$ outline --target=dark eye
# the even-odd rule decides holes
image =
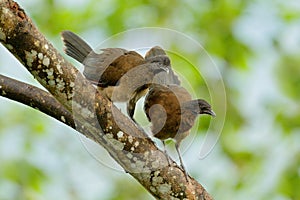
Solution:
[[[169,58],[165,58],[164,63],[164,65],[170,65],[170,59]]]

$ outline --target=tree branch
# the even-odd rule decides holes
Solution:
[[[9,99],[22,103],[40,111],[47,115],[52,117],[73,128],[75,128],[75,125],[72,114],[63,107],[52,95],[45,91],[41,90],[41,89],[31,85],[18,81],[0,74],[0,95]]]
[[[135,178],[154,196],[158,199],[199,199],[208,200],[212,199],[202,186],[195,180],[189,176],[187,181],[183,171],[173,160],[170,167],[166,157],[162,151],[158,150],[152,141],[147,136],[145,132],[124,115],[99,91],[90,84],[71,64],[66,61],[38,30],[18,4],[11,0],[0,0],[0,41],[52,95],[39,91],[40,95],[33,95],[30,91],[28,98],[36,98],[37,102],[39,97],[41,101],[35,103],[40,106],[57,106],[58,112],[52,113],[57,120],[63,115],[57,115],[64,110],[72,114],[76,130],[103,146],[118,163],[129,173]],[[22,102],[30,106],[31,101],[24,101]],[[10,90],[11,96],[18,90]],[[54,97],[58,101],[54,103],[51,99]],[[14,99],[18,101],[22,101],[19,97]],[[44,98],[50,98],[46,101],[42,101]]]

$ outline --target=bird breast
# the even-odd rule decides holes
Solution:
[[[191,111],[182,109],[181,103],[191,100],[191,95],[182,87],[175,86],[171,85],[167,87],[160,85],[156,85],[151,88],[145,100],[145,105],[144,109],[149,120],[152,124],[152,132],[154,136],[160,139],[164,140],[170,138],[175,138],[177,134],[181,134],[189,130],[193,126],[196,116]]]

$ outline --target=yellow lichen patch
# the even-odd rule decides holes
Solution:
[[[32,64],[35,60],[37,56],[37,51],[33,50],[32,50],[29,52],[25,50],[25,54],[26,64],[30,67],[32,67]]]
[[[0,28],[0,40],[5,41],[6,41],[6,36],[4,32],[3,33],[2,28]]]

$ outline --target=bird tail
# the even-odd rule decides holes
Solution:
[[[82,63],[87,56],[92,50],[92,48],[82,39],[77,35],[74,33],[70,31],[63,31],[61,34],[65,47],[65,53],[75,59],[81,63]]]

